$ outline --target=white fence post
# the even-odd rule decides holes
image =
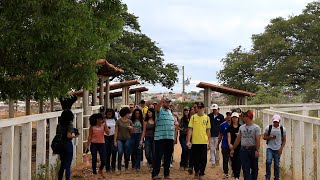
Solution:
[[[1,162],[1,179],[4,180],[9,180],[13,179],[13,157],[14,139],[14,126],[8,126],[10,127],[6,127],[2,128],[2,144],[1,149],[2,147]]]
[[[263,137],[264,130],[267,126],[268,128],[269,122],[269,114],[265,112],[263,112],[263,121],[262,119],[263,123],[263,126],[261,132],[262,130],[262,135]],[[263,159],[263,163],[266,162],[266,152],[267,146],[264,140],[263,141],[263,153],[262,155]]]
[[[37,121],[37,135],[36,144],[37,142],[36,149],[36,171],[38,175],[39,170],[38,168],[42,165],[46,165],[46,120],[41,120]],[[50,147],[51,143],[50,141],[49,144],[49,149]]]
[[[292,167],[292,123],[291,119],[285,118],[283,119],[284,123],[284,126],[286,130],[286,144],[284,148],[284,154],[283,158],[284,164],[284,168],[286,171],[286,173],[292,172],[291,165]]]
[[[317,165],[317,175],[316,179],[320,179],[320,127],[319,125],[315,126],[317,127],[316,130],[317,128],[316,133],[316,137],[317,147],[316,145],[317,151],[317,161],[315,162],[319,163]]]
[[[295,120],[293,120],[292,123],[294,132],[293,135],[293,177],[295,177],[297,179],[302,179],[302,149],[301,144],[302,146],[301,139],[302,141],[301,135],[302,134],[298,132],[301,132],[301,121]]]
[[[305,180],[309,180],[313,179],[314,175],[314,165],[313,142],[313,128],[311,123],[304,123],[305,132],[308,132],[305,134],[304,147],[304,178]]]
[[[13,179],[16,180],[20,180],[20,168],[21,162],[20,164],[21,146],[21,126],[19,125],[15,126],[14,127],[14,145],[13,154],[14,152],[13,160],[13,164],[16,166],[13,166],[13,172],[16,172],[13,175]]]
[[[77,156],[76,162],[82,163],[83,161],[83,133],[84,135],[83,126],[83,112],[79,112],[81,113],[76,114],[77,122],[76,127],[78,128],[80,135],[78,137],[77,150],[77,154],[76,158]]]
[[[56,129],[58,122],[58,117],[55,117],[50,119],[50,123],[48,124],[50,124],[49,128],[50,126],[49,133],[49,168],[54,167],[56,165],[56,161],[58,157],[58,155],[53,155],[53,152],[51,148],[51,143],[56,134]]]
[[[31,172],[32,154],[32,122],[29,122],[22,125],[21,145],[21,162],[20,175],[22,179],[31,180]]]

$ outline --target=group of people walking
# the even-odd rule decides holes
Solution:
[[[163,166],[164,179],[173,179],[170,175],[170,168],[173,158],[174,145],[179,141],[182,148],[180,166],[180,170],[187,170],[189,174],[194,174],[194,179],[203,179],[205,175],[205,171],[207,164],[207,152],[210,151],[210,159],[211,167],[215,168],[219,161],[221,147],[224,178],[229,178],[229,165],[231,163],[232,175],[235,180],[239,179],[241,168],[243,169],[244,180],[256,180],[258,176],[258,158],[260,154],[260,146],[261,132],[260,127],[253,122],[253,111],[242,112],[238,108],[226,113],[226,117],[219,113],[219,108],[217,104],[213,104],[210,108],[212,112],[208,114],[205,113],[205,105],[201,102],[194,103],[192,107],[184,107],[181,120],[172,111],[171,100],[167,98],[163,97],[159,103],[155,103],[146,108],[145,102],[141,100],[141,105],[139,108],[132,106],[122,108],[119,113],[120,118],[116,119],[116,114],[114,110],[101,108],[99,113],[91,115],[89,119],[90,123],[86,152],[91,152],[92,160],[92,171],[96,179],[98,174],[105,178],[103,169],[105,168],[107,172],[116,172],[120,175],[122,171],[122,164],[124,161],[124,169],[128,171],[130,159],[133,167],[139,174],[144,148],[148,167],[151,173],[151,179],[162,179],[159,175],[161,166]],[[286,133],[285,128],[279,125],[281,117],[278,115],[273,116],[273,124],[266,128],[263,135],[263,139],[267,141],[267,154],[266,179],[270,179],[270,171],[272,159],[274,159],[274,170],[275,179],[279,179],[279,163],[281,154],[285,144],[285,137]],[[57,131],[59,126],[65,126],[66,131],[65,136],[69,143],[65,150],[68,153],[59,155],[62,163],[59,173],[59,180],[61,179],[65,170],[66,172],[66,179],[70,179],[70,169],[72,158],[67,156],[73,152],[71,139],[78,137],[72,133],[71,110],[65,110],[62,114],[62,119],[57,127]],[[97,157],[98,153],[100,157],[100,165],[97,172]]]

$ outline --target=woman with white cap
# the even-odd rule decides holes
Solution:
[[[236,111],[231,114],[232,122],[228,128],[227,130],[228,140],[229,149],[232,149],[233,147],[234,142],[238,134],[239,128],[240,127],[239,120],[239,115]],[[231,158],[232,165],[232,169],[235,180],[239,180],[240,173],[241,169],[240,152],[240,146],[238,146],[234,151],[233,157],[229,157]]]

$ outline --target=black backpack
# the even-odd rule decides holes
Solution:
[[[53,152],[53,154],[61,154],[63,151],[65,146],[66,138],[64,136],[66,133],[66,128],[64,128],[60,126],[59,126],[56,128],[60,127],[61,129],[61,133],[57,133],[51,143],[51,148]]]
[[[280,125],[281,137],[281,141],[283,137],[283,126]],[[272,125],[269,125],[268,134],[269,137],[272,129]],[[268,140],[267,139],[266,144],[268,144]]]

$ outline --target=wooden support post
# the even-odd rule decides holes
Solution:
[[[92,106],[96,106],[97,104],[97,84],[96,82],[93,88],[92,101]]]
[[[21,126],[19,125],[14,127],[14,146],[13,152],[14,156],[13,157],[13,164],[14,164],[13,168],[13,172],[16,172],[13,175],[13,180],[20,180],[20,168],[21,160],[20,162],[21,156],[20,158],[21,152]]]
[[[80,163],[80,165],[83,161],[83,133],[84,135],[83,126],[83,113],[81,112],[82,113],[77,113],[76,116],[76,122],[77,120],[76,126],[78,129],[80,134],[77,139],[77,148],[76,163]]]
[[[104,79],[102,76],[99,81],[100,81],[99,97],[99,105],[104,105]]]
[[[106,77],[106,82],[105,97],[104,95],[105,100],[104,104],[105,108],[109,108],[110,106],[110,78],[108,77]]]
[[[115,107],[114,98],[110,98],[110,108],[115,109]]]
[[[210,112],[211,100],[211,89],[209,88],[205,88],[204,91],[204,104],[206,108],[205,111],[207,114]]]
[[[43,99],[40,99],[39,102],[39,112],[40,114],[44,112],[43,110],[43,106],[44,102]]]
[[[295,179],[302,179],[302,149],[301,144],[302,146],[301,139],[302,141],[301,134],[302,133],[293,133],[293,156],[293,177],[295,177]],[[301,132],[301,125],[300,121],[294,120],[292,122],[293,128],[293,132]]]
[[[290,119],[284,118],[284,126],[286,129],[286,144],[284,148],[284,153],[283,158],[285,158],[281,161],[284,161],[284,168],[286,172],[284,173],[291,173],[290,175],[292,175],[292,162],[291,163],[292,159],[292,124]]]
[[[13,161],[14,137],[14,126],[9,126],[11,127],[6,127],[2,128],[2,143],[1,162],[1,179],[4,180],[9,180],[13,179]]]
[[[50,97],[50,112],[54,112],[55,111],[54,106],[54,97]]]
[[[129,103],[129,87],[127,86],[128,87],[123,87],[122,90],[122,105],[128,105]]]
[[[86,90],[84,90],[83,93],[83,111],[85,115],[90,115],[90,113],[88,111],[88,96],[89,92]],[[83,127],[85,128],[89,127],[89,118],[86,117],[83,122]],[[85,131],[83,134],[86,139],[88,136],[88,131]]]
[[[314,164],[313,143],[313,127],[311,123],[304,123],[305,132],[307,132],[304,137],[305,137],[304,142],[304,179],[307,180],[313,180],[314,174]]]
[[[73,156],[72,167],[75,163],[76,164],[77,149],[77,145],[78,141],[77,138],[73,138],[72,140],[73,148]],[[76,128],[77,126],[77,121],[76,117],[77,118],[76,114],[74,114],[73,123],[73,127]]]
[[[58,117],[54,117],[56,118],[52,118],[50,119],[49,134],[49,141],[50,143],[49,142],[50,146],[52,141],[56,134],[56,129],[58,122]],[[58,157],[58,155],[53,155],[52,149],[50,147],[49,149],[49,166],[51,169],[51,166],[54,167],[56,166],[56,162]]]
[[[139,105],[141,100],[141,92],[135,92],[135,105]]]
[[[25,107],[26,115],[30,115],[31,113],[31,107],[30,98],[26,98],[26,106]]]
[[[31,180],[31,173],[32,151],[32,122],[22,124],[21,146],[21,160],[20,177],[27,180]]]
[[[36,171],[38,174],[39,170],[39,166],[47,164],[46,163],[46,120],[39,120],[41,121],[37,121],[37,128],[36,151]],[[51,145],[50,143],[52,142],[49,142],[50,145]],[[51,149],[50,147],[49,145],[50,150]]]
[[[9,103],[9,118],[14,118],[15,116],[14,104],[14,100],[11,100],[10,98]]]

